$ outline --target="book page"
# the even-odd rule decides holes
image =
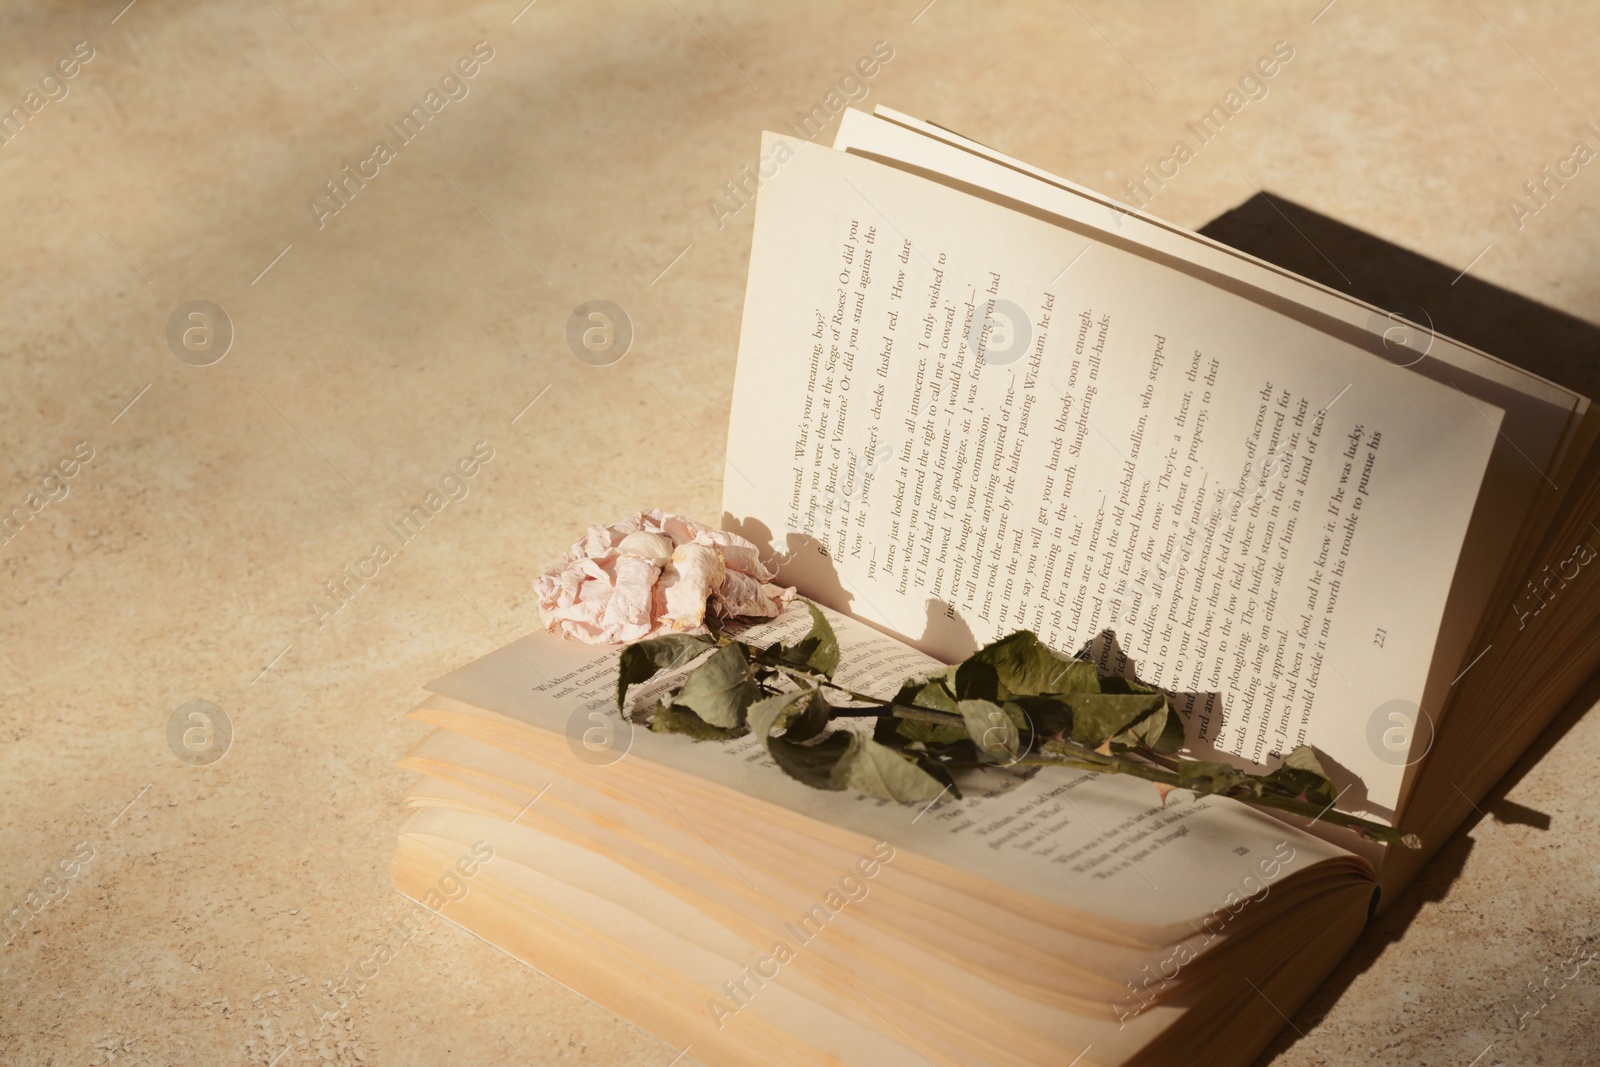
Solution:
[[[1470,398],[1503,408],[1505,413],[1461,551],[1422,706],[1437,729],[1450,717],[1453,730],[1473,728],[1453,719],[1466,689],[1453,684],[1495,639],[1494,630],[1506,605],[1518,599],[1517,590],[1561,500],[1571,488],[1595,435],[1586,398],[1494,357],[1288,271],[1119,204],[1094,192],[938,127],[879,106],[871,116],[852,110],[843,117],[833,145],[996,199],[1037,208],[1068,229],[1141,248],[1174,267],[1360,345],[1371,353],[1369,361],[1376,375],[1421,375],[1459,390]],[[1408,764],[1401,809],[1410,809],[1411,779],[1432,747],[1435,731],[1421,723],[1408,738],[1386,725],[1378,739],[1392,759]],[[1475,685],[1498,667],[1495,660],[1482,662]],[[1364,649],[1370,659],[1387,655],[1383,645]],[[1340,667],[1347,672],[1365,669],[1359,662]]]
[[[1284,875],[1297,874],[1324,860],[1355,863],[1348,853],[1235,802],[1173,792],[1164,807],[1147,781],[1059,769],[993,769],[989,783],[958,800],[947,794],[921,809],[857,794],[816,790],[785,776],[752,736],[725,742],[697,742],[628,725],[616,712],[617,647],[591,646],[536,632],[428,685],[432,691],[567,737],[580,760],[585,732],[596,727],[621,731],[619,774],[635,759],[650,760],[687,775],[711,781],[836,827],[871,836],[1048,901],[1112,921],[1157,927],[1175,924],[1212,910],[1238,887],[1257,857],[1293,853]],[[842,653],[838,681],[859,690],[892,695],[905,677],[941,666],[902,642],[830,611]],[[762,644],[799,639],[811,625],[808,613],[796,606],[781,618],[750,627],[745,639]],[[664,688],[681,683],[682,671],[657,676],[630,694],[630,707],[649,707]]]
[[[436,810],[414,814],[402,831],[396,880],[409,895],[423,896],[470,840],[492,841],[496,857],[477,879],[511,888],[528,920],[485,901],[490,895],[472,892],[440,913],[677,1047],[694,1042],[702,1062],[820,1064],[993,1064],[995,1049],[1004,1050],[999,1063],[1067,1063],[1091,1041],[1094,1052],[1076,1061],[1078,1067],[1123,1063],[1169,1027],[1182,1025],[1187,1009],[1160,1003],[1145,1006],[1123,986],[1120,992],[1143,1010],[1103,1003],[1087,1014],[1042,1011],[1010,991],[999,994],[1013,1014],[1031,1015],[1030,1024],[986,1010],[971,995],[979,982],[972,974],[943,975],[943,984],[896,995],[870,965],[904,958],[897,946],[881,947],[861,967],[856,920],[861,913],[885,908],[878,887],[833,920],[822,935],[798,945],[791,962],[731,1016],[710,1013],[706,1004],[731,1004],[722,983],[778,940],[801,941],[775,920],[766,935],[736,946],[704,912],[637,883],[594,853],[576,852],[502,821]],[[580,956],[605,962],[586,971],[574,969],[554,943],[565,936],[581,944]],[[815,1044],[841,1058],[829,1061]],[[771,1027],[791,1037],[781,1042]]]
[[[474,882],[497,893],[471,892],[438,913],[675,1046],[697,1045],[695,1062],[745,1062],[758,1049],[763,1062],[796,1066],[825,1062],[909,1065],[928,1063],[917,1053],[874,1031],[871,1018],[864,1025],[810,997],[814,984],[797,979],[791,966],[734,1016],[735,1025],[714,1026],[717,1018],[705,1009],[707,998],[722,995],[721,985],[750,955],[748,945],[729,944],[727,935],[699,912],[594,855],[506,822],[452,812],[424,811],[412,816],[403,829],[395,877],[401,891],[420,898],[436,885],[441,860],[445,871],[470,841],[492,842],[494,857]]]
[[[1059,649],[1095,640],[1103,662],[1177,693],[1193,752],[1260,764],[1302,742],[1317,746],[1350,807],[1385,816],[1397,805],[1404,766],[1371,742],[1371,714],[1394,701],[1421,703],[1454,569],[1502,415],[1500,410],[1413,375],[1373,377],[1369,353],[1318,329],[1146,257],[900,170],[805,143],[785,144],[792,154],[759,201],[723,492],[727,523],[791,556],[782,575],[805,592],[953,660],[979,644],[1025,626]]]
[[[1257,292],[1254,299],[1325,320],[1323,327],[1354,338],[1399,371],[1422,374],[1506,409],[1502,429],[1524,456],[1524,476],[1554,475],[1575,433],[1572,416],[1580,418],[1589,408],[1589,399],[1501,359],[1434,332],[1426,326],[1404,331],[1400,317],[1200,234],[1182,228],[946,130],[879,105],[870,116],[853,108],[846,111],[833,147],[899,161],[1039,207],[1083,227],[1142,246],[1185,270]],[[1510,441],[1498,446],[1513,452]]]

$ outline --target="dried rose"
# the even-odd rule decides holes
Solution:
[[[775,575],[761,560],[756,546],[738,535],[718,530],[687,518],[656,510],[629,518],[614,526],[592,526],[564,557],[535,581],[542,622],[547,630],[590,643],[630,642],[665,633],[708,633],[706,618],[777,617],[794,596],[796,590],[770,584]]]

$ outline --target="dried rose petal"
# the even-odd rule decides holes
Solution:
[[[730,617],[738,616],[762,618],[772,618],[781,613],[793,594],[793,590],[786,590],[770,584],[760,582],[748,575],[729,568],[720,591],[714,596],[715,606],[719,615]]]
[[[665,610],[661,617],[671,630],[697,632],[703,629],[708,602],[715,591],[721,588],[727,572],[724,563],[714,548],[694,542],[678,545],[668,568],[676,573],[676,581],[665,590]]]
[[[662,568],[647,559],[625,556],[617,559],[615,565],[615,584],[600,618],[602,627],[619,627],[620,640],[637,640],[648,634],[652,626],[652,588]]]
[[[795,590],[770,584],[776,573],[761,560],[756,546],[735,534],[717,530],[689,518],[656,510],[631,517],[613,526],[592,526],[563,559],[534,581],[542,622],[550,631],[591,643],[629,642],[668,632],[699,634],[707,632],[707,618],[776,617],[795,595]]]

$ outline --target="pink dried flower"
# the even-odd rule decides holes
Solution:
[[[591,643],[629,642],[666,633],[705,634],[707,614],[714,619],[742,617],[770,618],[779,615],[795,595],[795,590],[770,584],[775,575],[761,560],[756,546],[738,535],[711,528],[691,519],[655,510],[626,519],[615,526],[592,526],[560,562],[534,581],[543,625],[552,632]]]

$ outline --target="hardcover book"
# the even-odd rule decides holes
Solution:
[[[767,133],[761,156],[777,166],[760,188],[726,452],[723,527],[753,541],[834,626],[843,686],[889,692],[1018,629],[1166,693],[1184,725],[1183,756],[1259,772],[1310,745],[1337,788],[1336,809],[1400,828],[1421,847],[1380,844],[1336,826],[1118,776],[1020,765],[986,767],[923,807],[807,786],[777,771],[756,736],[715,743],[649,729],[648,708],[688,667],[637,685],[618,711],[618,650],[535,632],[438,680],[412,716],[436,728],[402,763],[419,775],[393,867],[401,891],[707,1064],[1242,1064],[1252,1059],[1596,668],[1600,601],[1575,580],[1594,559],[1597,421],[1586,398],[1493,357],[921,121],[884,109],[845,114],[833,148]],[[813,623],[799,605],[743,631],[745,639],[793,642]]]

